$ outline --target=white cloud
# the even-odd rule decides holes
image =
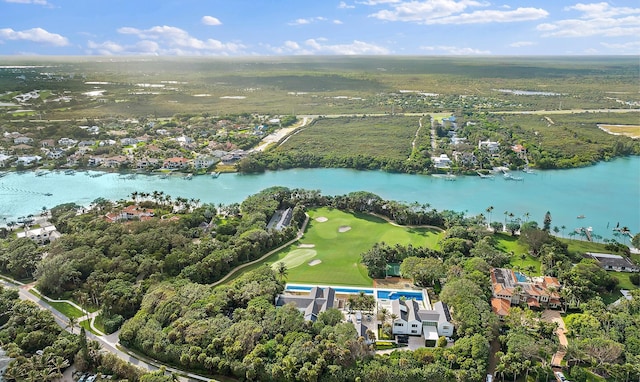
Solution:
[[[201,22],[206,25],[215,26],[217,26],[222,24],[220,20],[218,18],[211,16],[206,15],[208,16],[202,16]]]
[[[340,25],[344,24],[343,23],[341,20],[335,19],[334,21],[333,19],[333,24]]]
[[[380,4],[385,4],[398,3],[401,1],[399,0],[370,0],[366,1],[358,1],[355,3],[373,6]]]
[[[267,46],[267,48],[277,54],[302,55],[383,55],[391,53],[387,48],[377,45],[357,40],[350,43],[342,44],[329,44],[327,38],[316,38],[314,39],[308,39],[301,44],[293,41],[286,41],[283,46],[277,47]]]
[[[640,49],[640,40],[634,41],[623,43],[608,43],[602,42],[601,45],[609,49],[616,50],[617,52],[632,53],[637,53]]]
[[[327,21],[327,18],[320,16],[316,16],[318,17],[303,18],[299,18],[287,24],[292,25],[294,26],[297,25],[306,25],[317,22]]]
[[[515,42],[508,45],[511,47],[517,48],[524,47],[525,47],[537,45],[537,43],[536,42],[528,41],[517,41],[519,42]]]
[[[107,41],[100,43],[89,41],[87,45],[89,54],[108,55],[159,55],[160,47],[156,42],[147,40],[142,40],[132,45],[122,45],[112,41]]]
[[[246,47],[242,44],[229,42],[225,43],[218,40],[212,39],[201,40],[192,36],[186,31],[176,27],[168,26],[155,26],[145,30],[129,27],[123,27],[118,29],[119,34],[134,35],[143,40],[147,40],[157,42],[158,48],[155,53],[162,54],[184,55],[195,54],[220,54],[239,53]]]
[[[459,55],[488,55],[492,53],[487,50],[482,50],[470,48],[466,47],[464,48],[453,46],[421,46],[420,49],[438,54]]]
[[[341,1],[338,6],[339,9],[352,9],[356,7],[354,5],[350,5],[343,1]]]
[[[68,39],[59,34],[51,33],[41,28],[36,28],[20,31],[16,31],[10,28],[0,29],[0,40],[21,40],[34,42],[47,44],[55,46],[65,46],[69,45]]]
[[[48,5],[48,2],[45,0],[5,0],[5,2],[10,3],[29,4],[44,5]]]
[[[387,21],[394,21],[411,22],[430,25],[437,24],[473,24],[514,22],[536,20],[547,17],[549,14],[545,9],[528,7],[513,9],[491,9],[470,11],[469,8],[486,7],[491,4],[473,0],[428,0],[424,1],[415,1],[395,2],[391,3],[391,8],[381,10],[368,16]]]
[[[581,14],[577,18],[560,20],[550,23],[539,24],[536,29],[541,32],[543,37],[582,37],[601,36],[605,37],[636,36],[640,35],[640,8],[618,7],[613,7],[607,3],[601,3],[585,4],[580,3],[565,8],[565,11],[576,11]]]

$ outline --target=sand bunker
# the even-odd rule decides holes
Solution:
[[[315,244],[299,244],[298,248],[314,248],[315,246]]]
[[[338,232],[342,233],[351,230],[351,227],[349,226],[341,226],[340,228],[339,226]]]
[[[324,222],[328,221],[328,218],[324,217],[317,217],[315,220],[318,222]]]
[[[317,260],[313,260],[308,263],[309,266],[314,266],[319,264],[323,261],[315,259]]]

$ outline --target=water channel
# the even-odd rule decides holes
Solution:
[[[627,226],[634,234],[640,231],[640,156],[618,159],[583,168],[564,170],[536,171],[532,174],[514,173],[521,181],[507,180],[499,174],[492,179],[485,179],[475,176],[457,176],[454,181],[443,177],[386,173],[379,171],[359,171],[344,169],[298,169],[269,172],[257,175],[223,174],[216,178],[203,175],[186,180],[179,176],[163,178],[157,175],[145,175],[125,176],[113,173],[77,172],[73,175],[57,172],[37,173],[33,172],[9,173],[0,178],[0,225],[29,214],[38,214],[43,207],[50,208],[62,203],[74,202],[81,205],[88,205],[98,197],[114,200],[129,198],[133,191],[144,192],[161,191],[173,197],[197,198],[202,202],[227,204],[241,201],[249,195],[271,186],[285,186],[291,188],[317,189],[327,195],[338,195],[361,190],[372,192],[386,199],[408,202],[428,203],[437,210],[450,209],[473,215],[482,213],[489,218],[486,208],[494,206],[490,217],[492,221],[504,221],[506,212],[520,218],[542,222],[545,212],[550,210],[552,217],[552,226],[565,227],[564,235],[579,227],[592,227],[594,233],[606,238],[613,238],[613,228]]]

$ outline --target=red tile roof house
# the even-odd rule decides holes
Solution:
[[[124,221],[131,220],[137,218],[142,221],[149,220],[154,217],[154,209],[141,208],[136,205],[129,205],[120,212],[113,212],[106,215],[106,219],[111,222]]]
[[[189,163],[189,160],[185,158],[179,157],[172,157],[174,158],[169,158],[163,161],[163,169],[182,169],[188,167]]]
[[[491,303],[493,309],[496,314],[503,316],[508,312],[507,306],[525,303],[531,308],[540,308],[541,304],[553,308],[559,308],[563,305],[560,300],[559,290],[561,289],[561,285],[555,277],[546,276],[538,277],[527,277],[521,273],[517,275],[512,269],[498,268],[492,268],[490,272],[493,296]]]

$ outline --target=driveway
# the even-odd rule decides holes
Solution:
[[[564,356],[566,353],[565,349],[568,345],[568,341],[566,337],[566,328],[563,320],[561,316],[559,311],[553,310],[546,310],[542,312],[542,319],[548,322],[554,322],[558,324],[558,327],[556,331],[556,335],[558,336],[559,342],[562,347],[553,355],[551,365],[554,366],[560,366]]]

